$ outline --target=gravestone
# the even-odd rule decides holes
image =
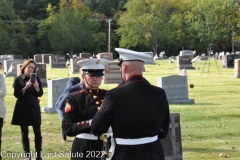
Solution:
[[[53,56],[53,54],[42,54],[42,63],[49,64],[49,56]]]
[[[34,61],[37,63],[42,63],[42,54],[38,54],[34,55]]]
[[[164,89],[166,93],[167,98],[169,103],[178,104],[190,104],[194,103],[194,99],[189,99],[188,96],[188,89],[187,76],[173,75],[169,76],[167,76],[159,77],[157,79],[157,86],[158,86]]]
[[[43,87],[46,87],[47,85],[47,79],[46,81],[47,75],[46,64],[37,63],[36,66],[36,72],[38,76],[39,77]]]
[[[46,70],[46,64],[37,63],[36,66],[36,73],[39,78],[41,82],[43,87],[46,87],[47,86],[46,75],[47,77]],[[22,64],[18,64],[17,67],[17,76],[21,75],[19,74],[21,66],[22,66]]]
[[[203,54],[200,58],[200,60],[208,60],[208,56],[206,56],[204,55],[203,57]]]
[[[185,68],[186,69],[194,69],[194,67],[192,67],[192,61],[191,63],[192,58],[189,56],[177,56],[177,68],[181,69]]]
[[[234,64],[234,76],[233,74],[232,78],[240,78],[240,59],[235,59]]]
[[[113,61],[113,54],[108,52],[104,52],[106,53],[102,53],[96,54],[98,55],[95,57],[100,58],[106,59],[110,61]]]
[[[4,61],[7,60],[13,59],[9,57],[0,57],[0,61],[4,66]]]
[[[11,65],[11,63],[15,60],[12,59],[8,59],[10,60],[4,60],[4,71],[7,75],[7,73]]]
[[[92,56],[91,53],[81,53],[79,54],[80,58],[90,58]]]
[[[55,108],[55,104],[59,97],[63,92],[66,86],[67,82],[69,78],[62,78],[58,79],[48,80],[48,106],[42,108],[42,112],[51,113],[57,113]]]
[[[85,59],[87,58],[82,58],[76,57],[78,58],[71,58],[70,61],[70,72],[71,74],[75,73],[79,73],[80,65],[77,64],[77,62],[81,60]]]
[[[1,55],[2,58],[6,58],[15,59],[23,59],[23,55],[12,54],[10,55]]]
[[[104,84],[114,83],[118,83],[122,80],[121,78],[120,67],[116,64],[119,63],[114,61],[110,62],[109,63],[109,64],[105,66],[105,75],[103,81]]]
[[[11,76],[16,77],[17,75],[17,65],[21,64],[26,60],[20,59],[13,59],[15,60],[10,60],[4,61],[8,64],[6,65],[7,67],[9,63],[11,63],[10,66],[7,71],[6,74],[7,77]]]
[[[239,59],[240,57],[240,55],[236,54],[228,54],[230,55],[225,55],[223,59],[223,68],[234,68],[234,61],[235,59]]]
[[[49,56],[49,60],[50,68],[66,68],[65,56],[61,55],[51,55],[53,56]]]
[[[179,56],[187,56],[192,60],[194,53],[194,51],[188,50],[182,50],[181,52],[180,50]]]
[[[181,133],[180,118],[180,114],[178,113],[170,113],[170,121],[168,133],[166,138],[160,140],[162,144],[164,152],[165,160],[182,160],[182,150]]]
[[[141,52],[148,55],[152,57],[148,58],[144,58],[145,62],[145,64],[153,64],[154,63],[153,58],[153,52]]]

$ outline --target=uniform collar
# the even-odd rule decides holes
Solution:
[[[88,89],[87,86],[86,88],[84,84],[84,90],[88,93],[98,93],[98,90],[100,89]]]
[[[143,77],[139,75],[140,76],[134,76],[129,78],[125,83],[129,83],[133,81],[137,81],[142,80],[146,81],[144,77],[143,79]]]

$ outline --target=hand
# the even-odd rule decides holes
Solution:
[[[37,81],[33,84],[35,88],[39,88],[39,85]]]
[[[34,86],[37,92],[39,92],[40,88],[39,90],[39,85],[37,81],[34,83]]]
[[[31,87],[32,84],[30,80],[26,83],[25,87],[27,90],[30,86]]]

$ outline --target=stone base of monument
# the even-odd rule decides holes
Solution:
[[[182,150],[181,133],[180,118],[180,114],[178,113],[170,113],[170,121],[168,134],[166,138],[160,140],[162,144],[164,152],[165,160],[182,160]]]
[[[176,68],[180,70],[183,69],[197,69],[195,67],[191,67],[190,65],[189,67],[183,66],[178,67],[180,68]]]
[[[175,99],[171,100],[168,100],[168,103],[171,104],[194,104],[194,99]]]
[[[240,78],[240,75],[234,75],[232,76],[230,77],[232,78]]]
[[[43,107],[41,108],[42,112],[47,113],[57,113],[56,109],[55,108]]]

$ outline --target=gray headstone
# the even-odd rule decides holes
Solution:
[[[14,60],[12,59],[8,59],[10,60],[5,60],[4,63],[4,71],[7,75],[7,73],[11,65]]]
[[[82,58],[76,57],[78,58],[71,58],[70,61],[70,73],[73,73],[71,74],[75,73],[79,73],[80,65],[77,64],[78,61],[85,59],[86,58]]]
[[[185,68],[186,69],[194,69],[194,67],[192,67],[192,63],[191,60],[193,59],[188,56],[177,56],[177,68],[181,69]]]
[[[240,55],[236,54],[232,54],[230,55],[225,55],[223,59],[224,66],[222,67],[227,68],[234,68],[234,61],[235,59],[239,59],[240,57]]]
[[[42,54],[38,54],[34,55],[34,61],[37,63],[42,63]]]
[[[208,60],[208,56],[202,56],[201,55],[200,60]]]
[[[20,59],[16,59],[12,60],[5,61],[7,64],[6,65],[8,68],[8,62],[11,62],[11,64],[6,73],[6,76],[11,76],[16,77],[17,75],[17,70],[18,72],[17,67],[17,65],[21,64],[26,60]]]
[[[170,113],[170,121],[168,134],[166,138],[165,139],[161,139],[161,141],[163,148],[164,152],[165,160],[182,160],[182,150],[181,133],[180,118],[180,114],[178,113]]]
[[[113,53],[105,52],[106,53],[102,53],[96,54],[98,55],[95,57],[100,58],[106,59],[110,61],[113,61]]]
[[[107,66],[106,64],[105,71],[105,78],[104,76],[103,82],[104,84],[115,83],[119,83],[121,80],[120,67],[116,64],[119,62],[110,62]]]
[[[7,60],[9,60],[13,58],[5,57],[0,57],[0,61],[4,66],[4,61]]]
[[[42,63],[50,64],[49,63],[49,56],[53,56],[53,54],[42,54]]]
[[[158,86],[164,89],[166,93],[167,98],[169,103],[180,104],[190,104],[194,103],[194,99],[189,99],[188,93],[188,89],[187,76],[171,75],[172,76],[168,76],[158,77],[157,80],[157,86]]]
[[[50,68],[66,68],[65,56],[61,55],[52,55],[54,56],[49,56],[49,60]]]
[[[79,54],[80,58],[90,58],[92,56],[91,53],[81,53]]]
[[[23,55],[20,55],[13,54],[9,55],[1,55],[2,58],[6,58],[15,59],[23,59]]]
[[[43,108],[42,111],[48,113],[56,113],[55,104],[60,95],[62,94],[66,86],[67,82],[69,78],[62,78],[58,79],[48,80],[48,106]]]

